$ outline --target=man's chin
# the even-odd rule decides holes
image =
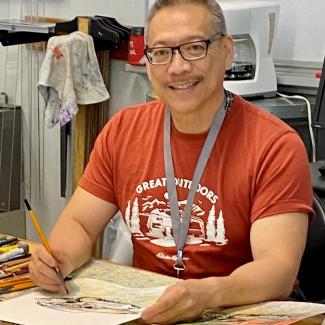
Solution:
[[[168,106],[172,112],[174,112],[177,114],[187,114],[192,113],[198,110],[198,106],[193,103],[187,102],[186,101],[178,102],[175,101],[175,102],[169,104]]]

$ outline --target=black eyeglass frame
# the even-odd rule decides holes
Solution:
[[[169,64],[172,60],[174,54],[176,50],[177,50],[184,60],[188,61],[192,61],[196,60],[201,59],[207,56],[208,49],[209,45],[215,41],[220,39],[225,36],[225,34],[220,32],[218,32],[210,37],[209,39],[192,41],[190,42],[183,43],[177,46],[172,47],[164,46],[158,47],[154,47],[150,48],[146,46],[144,50],[144,53],[149,63],[153,65],[162,65]],[[181,50],[181,47],[185,45],[196,43],[198,43],[199,42],[204,42],[206,45],[205,54],[199,57],[195,58],[185,58]],[[158,63],[154,63],[151,61],[149,52],[152,50],[156,50],[158,49],[171,49],[171,54],[169,62]]]

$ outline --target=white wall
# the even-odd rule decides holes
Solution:
[[[97,14],[115,17],[120,22],[129,25],[143,25],[145,20],[145,14],[147,5],[145,0],[94,0],[46,0],[46,7],[45,12],[46,16],[58,17],[62,18],[71,19],[79,15],[93,15]]]
[[[20,8],[24,6],[24,12],[28,12],[28,14],[36,13],[35,7],[37,7],[39,12],[44,12],[45,16],[52,17],[63,18],[68,20],[80,15],[93,15],[97,14],[111,16],[117,18],[122,23],[130,25],[144,25],[145,15],[147,4],[147,0],[67,0],[0,0],[0,18],[7,18],[10,16],[13,18],[20,18]]]
[[[325,21],[324,17],[325,13],[325,0],[274,0],[280,4],[280,11],[278,31],[273,50],[273,59],[280,60],[308,61],[315,62],[322,62],[325,55]],[[155,0],[149,0],[149,6],[153,4]],[[236,0],[243,3],[244,3],[244,0]],[[221,0],[225,1],[229,0]]]
[[[304,61],[323,62],[325,54],[325,0],[277,0],[280,4],[280,10],[279,27],[273,54],[275,59]]]

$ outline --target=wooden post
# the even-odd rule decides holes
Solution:
[[[98,134],[108,119],[108,101],[106,101],[101,103],[89,105],[78,105],[79,110],[75,118],[73,136],[73,182],[72,180],[73,191],[75,190],[87,164],[92,147]],[[109,61],[110,59],[108,50],[102,50],[97,53],[100,69],[107,89],[109,85]],[[90,18],[84,17],[78,17],[78,30],[85,33],[89,34],[90,30]],[[98,258],[102,258],[102,251],[103,235],[100,235],[93,247],[92,256]]]

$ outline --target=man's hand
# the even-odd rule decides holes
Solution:
[[[171,286],[167,288],[164,292],[154,304],[143,311],[141,318],[145,323],[152,324],[169,324],[181,321],[191,321],[199,317],[205,310],[209,308],[209,290],[206,286],[205,282],[209,279],[204,279],[200,280],[186,280]]]
[[[190,321],[198,317],[207,309],[216,310],[221,307],[255,303],[268,300],[285,299],[291,292],[298,270],[305,243],[308,225],[308,218],[306,213],[293,212],[275,215],[259,219],[253,223],[251,230],[251,243],[253,260],[235,269],[230,275],[222,277],[212,277],[195,280],[186,280],[168,288],[165,291],[155,304],[143,311],[141,318],[147,323],[156,323],[161,324],[174,323],[178,321]]]
[[[54,292],[62,292],[64,288],[55,271],[54,267],[58,265],[63,275],[64,276],[70,273],[73,269],[68,260],[66,255],[63,251],[56,249],[52,247],[52,252],[53,256],[51,256],[43,246],[39,246],[32,255],[32,260],[29,265],[29,269],[31,276],[32,280],[40,287],[46,290]]]
[[[39,286],[47,290],[54,292],[59,292],[64,289],[53,269],[57,263],[64,277],[81,266],[90,258],[92,246],[98,236],[105,227],[117,210],[115,205],[107,202],[84,190],[79,186],[74,193],[67,206],[62,213],[51,232],[49,239],[53,257],[48,253],[44,247],[39,247],[32,255],[32,261],[29,267],[33,281]]]

